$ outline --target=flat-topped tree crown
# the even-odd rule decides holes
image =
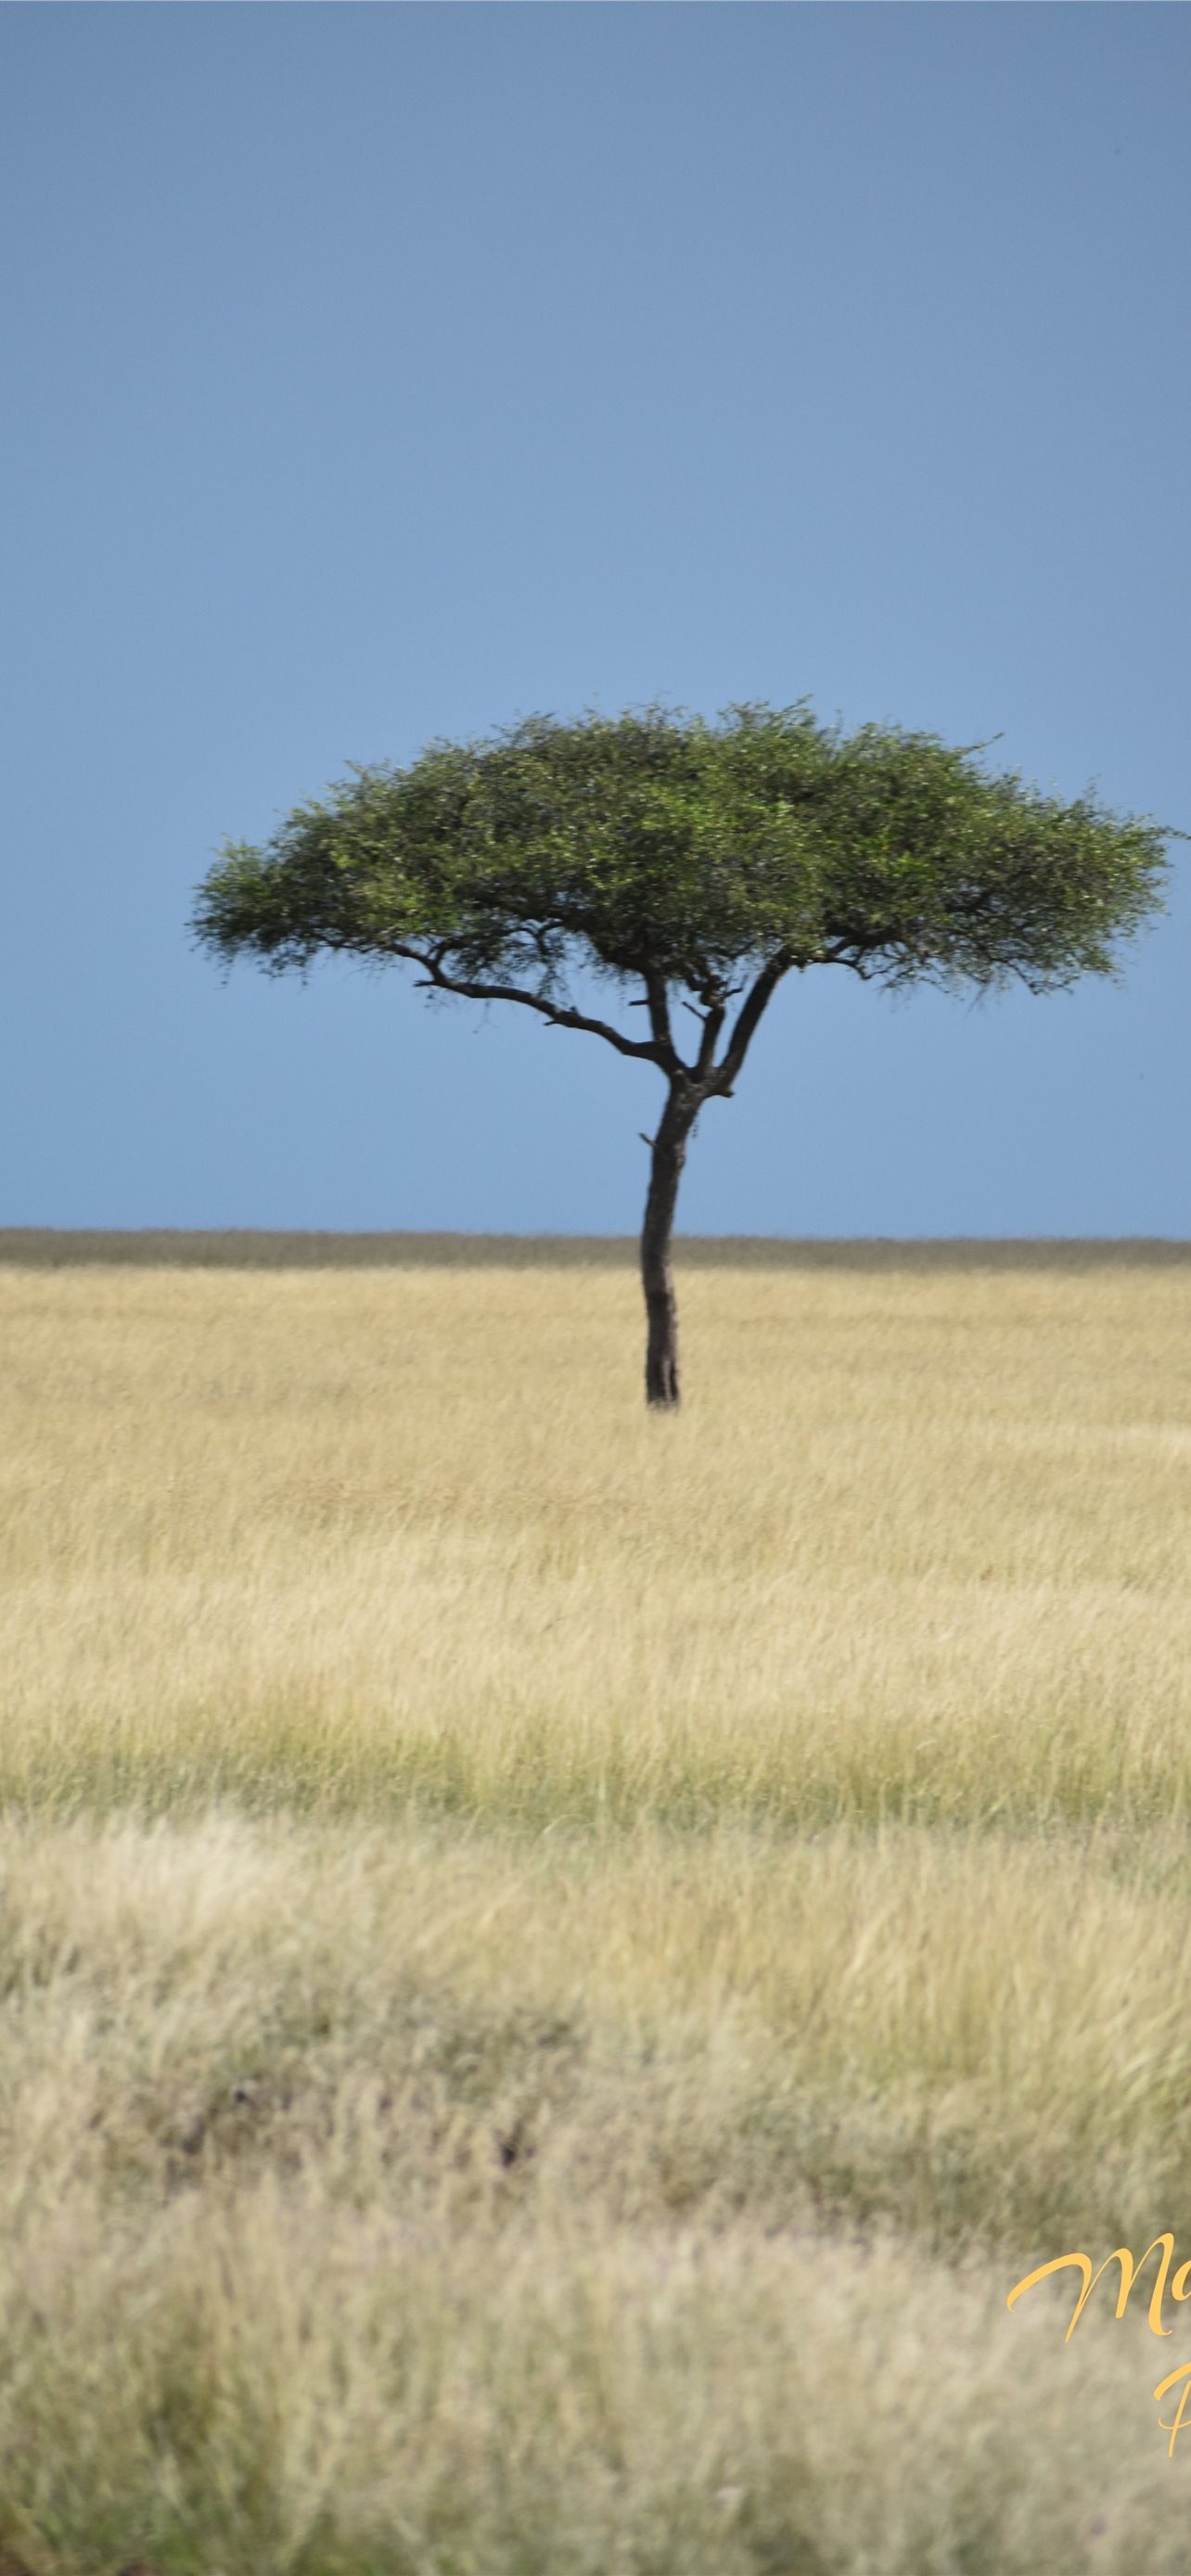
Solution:
[[[226,962],[248,953],[272,971],[306,967],[323,950],[416,964],[432,990],[527,1007],[549,1025],[597,1034],[623,1055],[657,1064],[667,1087],[654,1155],[641,1254],[649,1324],[647,1394],[651,1404],[674,1405],[679,1388],[670,1238],[687,1141],[704,1102],[730,1095],[765,1007],[790,970],[835,963],[884,984],[990,988],[1018,979],[1038,993],[1115,970],[1119,946],[1159,904],[1164,833],[1152,820],[1109,815],[1091,795],[1067,804],[980,765],[979,751],[890,727],[827,728],[801,703],[787,709],[736,705],[715,723],[659,708],[569,722],[538,716],[479,742],[433,742],[411,766],[358,768],[323,801],[297,807],[264,848],[229,842],[199,890],[193,926],[200,942]],[[578,971],[620,990],[647,1016],[633,1028],[577,1004],[569,977]]]

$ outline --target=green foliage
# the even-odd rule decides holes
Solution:
[[[783,710],[735,705],[715,723],[654,707],[612,719],[536,717],[481,742],[435,742],[408,768],[357,768],[322,801],[298,806],[264,847],[229,842],[200,889],[193,925],[198,941],[226,962],[247,953],[274,971],[305,967],[322,950],[419,961],[444,989],[511,992],[560,1006],[567,967],[694,994],[706,1008],[720,1004],[752,974],[834,961],[884,983],[994,986],[1016,977],[1038,992],[1115,968],[1117,946],[1159,905],[1164,831],[1149,818],[1113,817],[1089,795],[1065,805],[1010,775],[988,775],[973,752],[891,727],[827,728],[801,703]]]

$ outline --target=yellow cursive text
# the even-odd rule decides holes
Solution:
[[[1171,2281],[1170,2270],[1174,2258],[1175,2238],[1169,2230],[1155,2238],[1136,2262],[1127,2248],[1114,2249],[1094,2272],[1090,2256],[1079,2250],[1052,2259],[1021,2279],[1008,2295],[1007,2306],[1011,2309],[1020,2296],[1047,2277],[1071,2267],[1082,2275],[1082,2286],[1064,2337],[1069,2340],[1095,2285],[1108,2265],[1115,2261],[1120,2267],[1120,2283],[1115,2315],[1122,2319],[1135,2279],[1152,2252],[1163,2250],[1149,2305],[1148,2321],[1151,2331],[1163,2337],[1174,2330],[1162,2323],[1162,2306],[1168,2285],[1175,2301],[1191,2299],[1191,2260],[1182,2264]]]

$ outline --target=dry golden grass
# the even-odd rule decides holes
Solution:
[[[690,1401],[681,1420],[648,1420],[640,1403],[638,1294],[629,1269],[0,1273],[6,1389],[0,1435],[6,1698],[0,1789],[40,1804],[136,1794],[172,1809],[184,1793],[367,1806],[410,1795],[513,1821],[759,1818],[795,1824],[901,1816],[953,1821],[1168,1820],[1188,1813],[1191,1753],[1191,1264],[1072,1272],[1042,1264],[1008,1271],[694,1271],[683,1284]]]
[[[1052,2253],[1191,2234],[1191,2042],[1185,2027],[1191,1788],[1191,1263],[1167,1257],[887,1257],[691,1266],[682,1283],[690,1403],[674,1422],[640,1408],[637,1291],[627,1264],[36,1267],[24,1256],[1,1272],[0,2177],[0,2538],[36,2576],[106,2576],[136,2557],[172,2576],[1109,2576],[1186,2570],[1188,2456],[1168,2459],[1151,2389],[1191,2348],[1091,2314],[1064,2345],[1069,2294],[1004,2308],[1010,2284]]]

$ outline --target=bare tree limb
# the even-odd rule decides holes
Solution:
[[[422,982],[432,988],[479,1001],[509,1001],[538,1012],[549,1026],[560,1027],[597,1035],[623,1055],[668,1066],[655,1041],[632,1041],[610,1024],[524,989],[448,975],[436,956],[400,943],[391,943],[386,953],[409,959],[428,970]]]
[[[703,1034],[694,1070],[696,1079],[700,1084],[704,1083],[714,1067],[715,1051],[720,1038],[727,1012],[727,1002],[722,1000],[710,1007],[705,1017]]]
[[[742,1003],[720,1065],[711,1070],[707,1086],[709,1096],[729,1096],[743,1065],[752,1039],[763,1014],[779,982],[794,963],[792,951],[779,949],[758,975]]]
[[[671,1078],[685,1069],[674,1042],[670,1019],[667,989],[664,976],[656,969],[645,969],[643,975],[653,1037],[653,1050],[655,1059]]]

